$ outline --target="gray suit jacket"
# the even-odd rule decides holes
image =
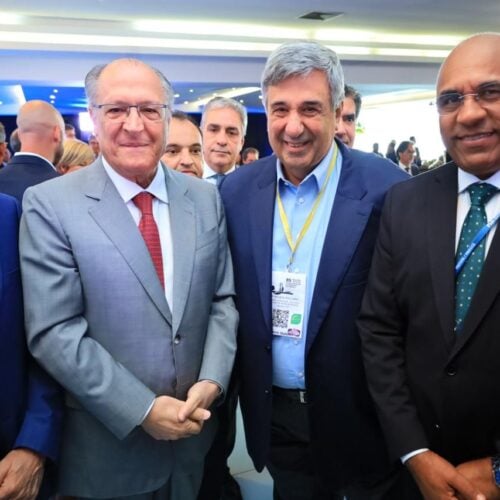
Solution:
[[[233,302],[233,272],[227,245],[224,213],[217,190],[208,183],[165,169],[174,255],[173,312],[170,311],[145,243],[126,206],[99,161],[93,164],[79,171],[32,188],[26,192],[20,238],[28,343],[33,356],[66,388],[67,413],[61,461],[60,492],[73,496],[104,497],[127,495],[153,490],[165,482],[175,464],[187,468],[192,461],[201,460],[210,442],[213,425],[206,425],[200,436],[174,442],[156,441],[143,431],[140,424],[156,395],[168,395],[184,399],[189,388],[199,379],[210,379],[226,389],[234,360],[237,314]]]

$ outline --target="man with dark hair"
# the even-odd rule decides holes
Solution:
[[[418,175],[419,170],[414,162],[415,152],[414,143],[411,141],[402,141],[396,150],[396,152],[399,162],[399,167],[410,175]]]
[[[170,122],[165,151],[162,157],[162,161],[168,166],[173,169],[186,174],[201,178],[203,174],[202,143],[201,129],[195,120],[189,115],[181,111],[176,110],[172,112],[172,117]]]
[[[248,147],[243,150],[241,154],[242,164],[246,165],[258,160],[259,158],[259,150],[253,147]]]
[[[66,138],[71,139],[76,139],[76,131],[75,127],[71,124],[66,122],[65,125],[65,134]]]
[[[356,124],[361,108],[362,101],[361,94],[353,87],[345,84],[344,89],[344,97],[340,119],[338,120],[335,136],[347,146],[352,148],[354,143],[356,132]]]

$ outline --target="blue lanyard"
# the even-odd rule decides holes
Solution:
[[[477,232],[470,245],[462,256],[457,263],[455,267],[455,276],[457,277],[460,273],[467,260],[476,248],[486,236],[492,228],[498,221],[500,218],[500,212],[487,224],[484,226]]]

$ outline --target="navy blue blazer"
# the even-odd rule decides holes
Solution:
[[[359,336],[355,325],[371,262],[384,196],[390,186],[407,178],[407,174],[387,160],[375,155],[348,149],[337,141],[343,160],[339,183],[325,239],[312,302],[306,345],[306,386],[310,402],[311,441],[316,466],[333,491],[384,474],[394,465],[390,463],[372,401],[368,392],[362,360]],[[238,170],[226,178],[221,187],[221,194],[225,205],[230,243],[234,265],[237,297],[236,301],[240,316],[236,370],[241,380],[240,400],[244,421],[248,451],[259,472],[266,463],[269,450],[272,402],[271,274],[273,221],[276,189],[276,159],[273,155]]]
[[[18,236],[19,206],[14,198],[0,194],[0,290],[0,459],[13,448],[27,448],[37,452],[53,461],[57,459],[62,415],[62,404],[60,391],[56,385],[35,363],[28,353],[24,333],[22,295],[18,253]]]
[[[55,169],[50,165],[48,161],[36,156],[19,153],[14,155],[8,164],[0,170],[0,193],[7,194],[16,198],[21,205],[22,198],[26,189],[29,187],[59,176]]]

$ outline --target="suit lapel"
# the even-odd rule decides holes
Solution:
[[[426,193],[427,201],[426,205],[427,209],[424,215],[426,219],[426,245],[430,267],[432,287],[441,328],[447,343],[450,347],[454,339],[454,286],[455,282],[454,271],[456,218],[457,202],[457,174],[456,165],[450,164],[441,167],[433,182]]]
[[[113,243],[126,261],[146,292],[170,325],[173,321],[165,297],[164,292],[158,279],[150,256],[144,241],[126,206],[112,182],[106,174],[102,165],[99,161],[91,167],[93,171],[85,190],[87,196],[98,201],[96,205],[89,209],[89,214]]]
[[[357,170],[353,168],[348,151],[342,148],[343,161],[342,170],[329,221],[324,243],[313,294],[309,318],[306,351],[308,352],[317,335],[338,290],[353,254],[364,231],[372,209],[372,204],[363,203],[362,199],[366,193],[366,189],[361,178],[357,174]]]
[[[251,242],[255,265],[255,270],[258,281],[260,303],[267,331],[272,332],[271,315],[271,286],[272,264],[272,246],[274,210],[276,191],[276,158],[273,154],[269,159],[268,163],[262,166],[261,172],[257,179],[255,193],[250,197],[249,210],[249,221]]]
[[[189,290],[193,282],[192,277],[196,243],[196,228],[194,208],[191,200],[188,196],[188,189],[179,179],[174,177],[166,168],[165,173],[169,203],[170,221],[171,227],[174,262],[173,332],[175,334],[181,322],[187,302]]]

